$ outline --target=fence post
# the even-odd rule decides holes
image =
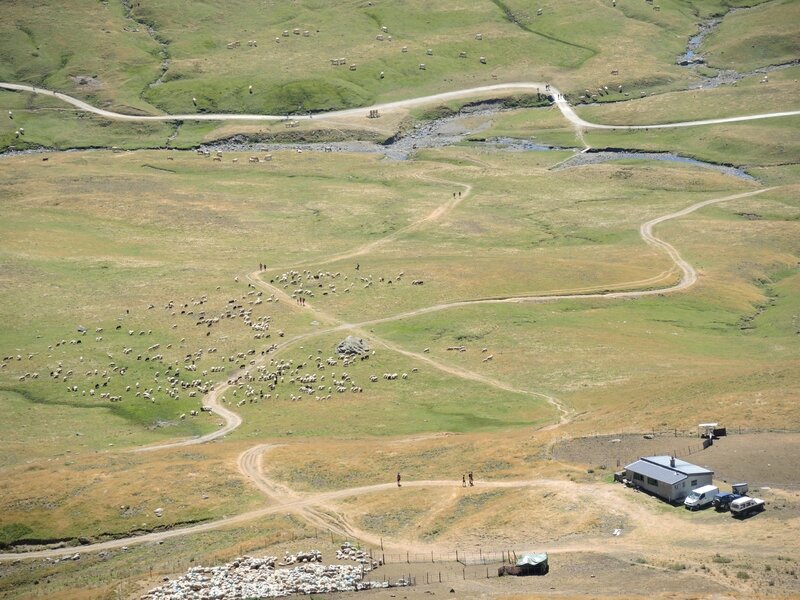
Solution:
[[[381,536],[380,540],[381,546],[381,550],[383,551],[384,549],[383,540]]]
[[[482,562],[483,559],[482,552],[482,548],[479,547],[479,557]]]
[[[410,563],[409,553],[407,550],[407,563]]]
[[[383,565],[386,565],[385,555],[386,554],[382,553],[382,559]]]
[[[462,568],[462,573],[464,581],[466,578],[466,572],[465,568],[466,567]]]
[[[442,583],[441,571],[440,570],[438,574],[439,578],[439,583]]]
[[[456,555],[456,562],[459,562],[458,550],[456,549],[455,553]]]
[[[489,570],[487,566],[486,571],[486,576],[488,580],[489,577]]]
[[[434,558],[434,554],[432,550],[431,553],[431,560],[433,564],[435,562]]]
[[[426,584],[429,584],[430,583],[429,579],[429,575],[427,571],[426,572]]]

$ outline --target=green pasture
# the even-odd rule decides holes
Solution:
[[[468,163],[456,172],[440,171],[435,176],[473,183],[473,193],[439,223],[404,234],[400,239],[359,259],[360,272],[354,273],[355,258],[324,265],[324,269],[349,273],[348,292],[342,293],[345,282],[336,282],[337,292],[314,298],[316,306],[354,322],[385,317],[389,306],[395,314],[422,307],[461,300],[524,295],[542,295],[567,291],[598,291],[609,287],[629,289],[665,286],[678,276],[666,274],[673,266],[664,255],[643,243],[638,233],[638,226],[649,219],[704,199],[753,188],[753,184],[708,171],[667,164],[658,165],[618,162],[552,172],[544,168],[551,160],[547,153],[506,153],[492,157],[492,171]],[[424,154],[454,160],[474,156],[486,160],[486,155],[463,149]],[[410,285],[413,280],[422,280],[423,286]],[[664,273],[657,282],[650,279]]]
[[[602,124],[625,125],[642,125],[728,117],[743,116],[750,114],[798,110],[800,102],[797,97],[797,80],[800,75],[800,66],[775,71],[769,74],[769,82],[761,83],[763,75],[756,75],[745,78],[733,85],[728,85],[710,89],[688,90],[663,94],[622,102],[600,104],[592,106],[581,106],[576,109],[579,115],[588,121]]]
[[[48,86],[119,110],[182,112],[200,111],[285,113],[348,107],[497,81],[552,80],[568,91],[596,85],[598,73],[619,69],[619,82],[637,91],[681,87],[695,75],[673,64],[701,18],[737,6],[759,4],[748,0],[733,2],[664,0],[658,13],[649,4],[622,3],[616,8],[601,0],[534,3],[518,0],[452,3],[439,7],[416,0],[397,6],[390,4],[365,5],[352,1],[329,4],[309,0],[289,5],[277,2],[255,4],[239,0],[222,5],[184,0],[147,0],[134,3],[129,11],[121,4],[81,0],[64,5],[45,2],[33,7],[7,2],[0,10],[0,79]],[[755,43],[774,32],[770,20],[779,18],[789,27],[791,3],[767,5],[730,16],[732,23],[745,22]],[[731,49],[725,59],[746,66],[755,60]],[[346,58],[346,66],[332,67],[329,58]],[[720,44],[737,33],[720,30]],[[769,48],[756,56],[770,57]],[[229,49],[227,44],[238,41],[240,46]]]
[[[167,365],[184,371],[180,378],[218,381],[244,363],[237,352],[261,351],[281,337],[323,329],[331,324],[283,302],[257,304],[243,276],[264,262],[271,268],[262,276],[269,281],[292,269],[324,273],[311,289],[313,305],[335,317],[356,323],[455,300],[564,290],[651,287],[675,281],[666,257],[642,244],[636,230],[640,222],[702,199],[752,188],[752,184],[686,167],[605,165],[555,172],[545,170],[554,160],[545,153],[511,154],[493,159],[496,170],[459,165],[476,155],[474,151],[453,149],[425,154],[437,162],[391,163],[372,157],[278,153],[270,164],[218,163],[194,154],[139,152],[120,155],[100,152],[54,155],[45,163],[37,155],[9,159],[2,179],[5,285],[2,295],[3,346],[12,358],[2,370],[2,386],[12,402],[56,407],[66,414],[72,449],[108,447],[108,434],[119,426],[126,432],[116,445],[139,444],[166,437],[183,437],[214,429],[217,419],[177,419],[201,402],[182,391],[177,400],[166,396]],[[475,190],[455,211],[361,257],[316,266],[330,256],[382,237],[424,217],[460,190],[455,181],[471,182]],[[195,325],[201,309],[210,318],[224,313],[229,299],[253,309],[253,318],[272,316],[270,338],[256,340],[240,319],[225,319],[212,328]],[[275,434],[298,429],[296,414],[285,407],[269,428]],[[435,430],[443,421],[428,417],[423,406],[417,419],[408,418],[402,430]],[[184,370],[186,356],[201,350],[195,373]],[[448,428],[484,426],[466,416],[460,427],[457,418]],[[364,433],[382,417],[379,410],[363,422]],[[450,378],[430,380],[430,388],[447,389]],[[99,399],[100,392],[124,397],[120,403]],[[134,394],[154,389],[155,403]],[[404,366],[375,373],[409,371],[410,365]],[[323,352],[329,353],[336,340],[327,339]],[[65,440],[43,445],[44,454]],[[365,289],[362,277],[372,277],[373,285]],[[50,376],[61,365],[58,380]],[[599,191],[595,181],[608,182]]]
[[[795,265],[798,205],[791,189],[719,205],[659,227],[656,233],[673,243],[701,271],[701,281],[690,292],[630,300],[577,300],[538,304],[467,306],[449,311],[445,321],[439,313],[375,326],[375,332],[411,350],[429,346],[431,357],[507,381],[523,389],[548,390],[581,413],[587,411],[586,425],[607,421],[610,427],[638,429],[654,426],[687,427],[703,415],[751,426],[764,425],[776,414],[788,420],[795,410],[790,399],[799,382],[793,373],[798,357],[793,344],[797,334],[795,290],[800,281]],[[447,346],[467,345],[466,353],[447,352]],[[746,398],[760,397],[759,408],[746,405]],[[490,363],[482,362],[487,352],[495,357]]]
[[[54,155],[45,163],[37,156],[10,158],[2,180],[5,289],[2,293],[3,354],[12,357],[2,370],[2,388],[22,419],[26,402],[40,414],[46,405],[63,414],[66,433],[41,446],[43,457],[59,446],[79,451],[118,446],[199,434],[217,427],[216,417],[178,418],[201,404],[182,390],[177,400],[166,396],[168,366],[182,371],[182,380],[219,381],[285,335],[316,332],[334,324],[285,302],[258,304],[243,276],[263,262],[271,268],[262,275],[267,282],[292,269],[322,274],[309,288],[313,307],[354,324],[446,302],[507,295],[659,287],[676,281],[667,258],[643,244],[636,231],[640,222],[703,199],[754,188],[752,184],[682,165],[612,164],[552,172],[545,168],[559,159],[540,152],[492,157],[491,172],[469,161],[485,155],[464,148],[426,153],[418,163],[389,163],[374,157],[277,153],[273,162],[256,165],[215,161],[193,154],[146,152],[119,154],[97,152]],[[505,427],[511,423],[549,418],[538,401],[532,405],[477,384],[464,384],[427,369],[422,387],[403,381],[379,391],[387,400],[373,403],[368,395],[346,396],[353,407],[352,419],[307,421],[307,402],[293,405],[282,388],[280,400],[244,408],[253,413],[241,435],[339,435],[401,431],[464,430]],[[409,232],[363,256],[326,264],[326,257],[380,238],[418,220],[452,197],[457,181],[473,184],[474,193],[441,220]],[[257,340],[240,319],[224,319],[212,328],[195,324],[201,310],[208,317],[223,315],[230,299],[272,319],[269,338]],[[370,374],[411,372],[412,362],[381,349],[382,359],[356,367],[362,388]],[[300,343],[314,351],[289,348],[279,355],[300,361],[307,351],[331,355],[337,335]],[[525,412],[525,416],[491,417],[505,401]],[[339,409],[335,401],[316,403],[313,410],[321,415]],[[185,371],[186,356],[201,350],[196,372]],[[462,309],[426,316],[444,324]],[[99,399],[100,392],[124,397],[120,403]],[[155,402],[134,395],[150,388]],[[289,295],[296,290],[287,284],[280,288]],[[235,355],[251,350],[246,360]],[[57,380],[49,375],[61,367]]]
[[[694,71],[673,64],[701,18],[725,13],[729,8],[755,7],[731,13],[708,41],[710,57],[726,56],[722,67],[744,70],[797,58],[792,45],[793,2],[665,0],[657,12],[647,3],[620,3],[616,9],[603,0],[572,0],[535,5],[523,0],[468,2],[436,8],[415,0],[400,7],[389,4],[364,6],[353,1],[331,5],[315,2],[254,4],[241,0],[223,5],[173,0],[136,1],[129,13],[122,4],[78,0],[65,6],[45,2],[31,8],[14,2],[0,6],[0,80],[26,82],[66,92],[103,107],[130,112],[233,112],[288,113],[331,110],[503,81],[552,81],[575,101],[584,89],[607,85],[611,94],[601,97],[601,105],[579,109],[586,118],[615,123],[662,122],[792,108],[794,102],[797,67],[772,73],[769,85],[758,85],[759,76],[740,82],[736,88],[679,92],[700,78]],[[186,147],[240,132],[257,137],[287,135],[281,125],[186,123],[128,124],[85,115],[56,101],[0,91],[0,111],[15,110],[15,119],[0,119],[0,148]],[[504,135],[529,136],[557,145],[576,146],[571,130],[510,115],[498,121],[492,130]],[[321,140],[353,135],[333,130],[316,134]],[[363,130],[354,134],[380,140],[387,136]],[[346,66],[332,67],[329,58],[346,58]],[[643,93],[655,94],[634,102],[618,102]],[[536,135],[536,126],[545,126],[549,131]],[[232,41],[242,42],[238,48],[226,48]],[[619,84],[630,97],[615,92]],[[655,144],[641,141],[646,150]],[[21,126],[26,134],[14,136]]]
[[[231,460],[245,445],[266,440],[374,439],[419,433],[511,431],[554,423],[557,413],[539,394],[552,394],[578,415],[574,428],[639,428],[662,424],[683,428],[712,412],[727,423],[772,426],[797,418],[791,399],[797,388],[795,339],[797,202],[794,186],[713,208],[658,227],[657,233],[675,245],[701,272],[701,282],[689,292],[629,301],[577,300],[539,304],[471,305],[359,327],[376,354],[346,368],[351,380],[343,393],[315,388],[310,396],[286,380],[269,397],[237,407],[242,392],[228,391],[224,401],[244,416],[244,424],[223,444],[167,454],[154,461],[117,452],[131,446],[201,434],[220,426],[218,416],[179,417],[202,403],[181,389],[177,400],[166,395],[167,376],[181,370],[180,380],[221,381],[276,342],[309,333],[274,355],[330,382],[345,370],[341,363],[316,369],[316,356],[327,358],[348,329],[318,335],[341,321],[358,323],[450,301],[490,296],[574,290],[653,288],[676,281],[666,257],[641,243],[638,224],[705,199],[753,189],[756,185],[690,166],[630,161],[550,172],[566,153],[494,153],[461,147],[421,153],[416,161],[397,162],[346,154],[276,153],[272,162],[249,165],[244,156],[225,155],[221,163],[192,153],[142,151],[120,154],[102,151],[7,157],[2,175],[3,286],[0,295],[3,358],[0,385],[5,415],[3,472],[10,483],[1,527],[7,541],[115,534],[206,519],[257,505],[260,498],[234,472]],[[275,281],[289,269],[320,277],[306,280],[314,310],[257,296],[244,277],[262,262],[270,267],[261,277]],[[434,212],[463,187],[470,183],[474,191],[453,210],[364,255],[327,264],[328,257],[380,239]],[[229,305],[253,308],[253,318],[272,316],[269,338],[257,339],[241,320],[224,316]],[[461,369],[529,392],[511,392],[458,376]],[[435,361],[430,363],[399,354],[380,339]],[[196,325],[200,312],[222,318],[213,328]],[[151,390],[156,402],[135,396],[136,383]],[[201,350],[196,371],[186,371],[186,357]],[[750,397],[758,397],[763,410],[737,408]],[[155,521],[151,510],[165,504],[169,518]],[[121,403],[102,399],[91,390],[122,396]],[[383,373],[409,374],[387,382]],[[196,501],[204,489],[211,501]],[[796,181],[790,169],[780,176]]]
[[[299,342],[280,354],[280,358],[303,366],[299,373],[317,375],[313,393],[300,392],[300,382],[292,384],[287,381],[272,392],[273,398],[246,404],[237,409],[246,423],[232,435],[236,439],[281,438],[285,439],[334,437],[341,438],[381,437],[443,431],[461,432],[486,431],[523,427],[537,427],[554,421],[554,411],[539,397],[500,390],[482,383],[463,380],[385,348],[377,341],[370,341],[370,331],[363,334],[375,354],[367,360],[358,360],[347,368],[339,358],[336,365],[325,364],[325,358],[336,357],[334,347],[344,338],[344,334],[330,334]],[[337,392],[332,382],[341,378],[344,372],[350,376],[344,392]],[[383,373],[397,373],[397,380],[385,380]],[[238,398],[228,393],[225,400],[231,404]],[[322,370],[317,367],[316,356],[323,357]],[[361,392],[351,392],[351,384],[363,388]],[[369,381],[370,376],[378,377],[376,382]]]
[[[544,428],[560,418],[546,397],[555,397],[571,416],[566,435],[690,427],[711,419],[733,427],[784,428],[798,422],[800,157],[797,117],[669,130],[576,132],[557,110],[534,96],[511,97],[486,129],[476,116],[469,142],[394,161],[373,154],[273,151],[271,160],[252,164],[247,153],[225,153],[219,161],[183,149],[238,135],[262,141],[384,140],[400,129],[456,111],[464,101],[419,107],[364,121],[314,119],[290,130],[285,123],[118,123],[82,113],[52,98],[0,90],[0,149],[85,149],[0,157],[0,440],[0,548],[26,540],[77,543],[211,520],[264,506],[265,497],[236,470],[236,456],[253,445],[276,440],[282,445],[263,463],[273,476],[307,490],[373,482],[396,470],[440,478],[468,463],[489,478],[574,476],[573,468],[543,460]],[[745,73],[798,59],[798,3],[790,0],[659,0],[660,10],[639,0],[456,0],[445,5],[427,2],[144,0],[0,3],[0,81],[27,83],[71,94],[101,107],[128,113],[303,113],[359,106],[505,81],[550,81],[572,99],[606,84],[613,93],[575,110],[586,120],[614,124],[664,123],[797,109],[797,65],[713,89],[688,89],[723,68]],[[132,597],[191,566],[240,555],[319,546],[312,530],[288,516],[63,563],[3,565],[0,590],[2,597]],[[277,388],[251,380],[259,398],[241,405],[243,387],[229,388],[221,402],[244,417],[241,427],[216,443],[138,454],[128,449],[211,433],[223,424],[216,414],[189,415],[204,404],[195,382],[211,386],[258,362],[293,361]],[[780,186],[768,193],[711,206],[654,228],[698,270],[699,282],[689,290],[627,299],[587,299],[448,304],[524,296],[665,288],[679,281],[672,260],[640,238],[641,223],[702,201],[769,186]],[[747,168],[757,183],[684,164],[627,160],[555,170],[573,152],[512,152],[481,143],[497,136],[562,146],[664,151]],[[490,521],[501,533],[529,492],[488,493],[423,514],[425,539],[448,540],[455,530]],[[402,505],[371,497],[372,506],[346,502],[355,522],[379,534],[408,530],[418,497]],[[700,21],[732,10],[699,50],[709,64],[692,70],[674,64]],[[577,520],[550,497],[549,528],[595,531],[600,517],[590,511]],[[374,353],[345,367],[333,349],[349,333],[366,339]],[[279,288],[276,299],[247,280],[264,263],[259,278]],[[241,317],[269,318],[269,331],[257,334]],[[316,375],[309,394],[297,378]],[[303,309],[290,297],[302,291],[309,304]],[[303,284],[281,280],[294,270]]]
[[[770,65],[784,64],[796,60],[800,57],[800,42],[797,35],[797,24],[800,19],[800,5],[792,0],[776,0],[762,3],[750,9],[733,13],[724,19],[719,28],[706,39],[700,50],[711,67],[737,70],[743,72]]]
[[[123,3],[82,0],[66,2],[48,1],[33,4],[7,1],[0,9],[0,80],[18,83],[27,83],[77,95],[92,103],[125,111],[153,110],[140,97],[144,89],[159,76],[160,49],[144,28],[126,18]]]
[[[583,133],[585,142],[594,148],[615,148],[646,151],[667,151],[713,163],[743,165],[748,167],[792,164],[798,161],[797,129],[800,121],[796,116],[687,128],[613,131],[601,130],[588,130]],[[626,101],[578,107],[578,112],[582,118],[595,123],[624,125],[662,123],[708,118],[741,116],[762,112],[780,112],[797,109],[796,91],[799,68],[793,67],[771,73],[769,83],[761,84],[761,75],[746,78],[734,86],[725,86],[713,89],[675,92]],[[572,127],[555,108],[513,110],[495,115],[489,128],[470,136],[473,141],[496,137],[508,137],[531,140],[538,143],[574,147],[582,146]]]

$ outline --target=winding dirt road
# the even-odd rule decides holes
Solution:
[[[435,103],[461,99],[490,94],[504,94],[518,92],[543,92],[552,96],[556,105],[567,120],[577,127],[584,129],[603,129],[626,130],[661,129],[728,123],[780,117],[800,115],[800,110],[757,114],[744,116],[650,125],[612,125],[591,123],[579,117],[558,89],[541,82],[517,82],[474,87],[466,89],[368,106],[360,108],[332,111],[317,115],[317,119],[359,116],[366,116],[371,110],[388,111],[395,109],[407,109]],[[287,120],[286,116],[276,115],[250,114],[201,113],[166,115],[134,115],[105,110],[63,93],[25,84],[0,82],[0,88],[12,91],[28,92],[56,98],[81,110],[112,120],[134,122],[205,121],[278,121]],[[312,115],[297,115],[290,117],[294,120],[310,120]]]
[[[369,493],[388,491],[396,487],[393,482],[326,492],[313,495],[302,495],[267,479],[262,472],[262,455],[272,446],[260,445],[245,451],[236,462],[240,472],[274,503],[268,507],[197,525],[77,547],[18,553],[0,554],[0,562],[32,558],[54,558],[81,552],[108,550],[208,531],[242,523],[271,514],[293,512],[322,527],[377,544],[375,535],[354,528],[329,505],[334,501]],[[664,294],[685,290],[697,283],[698,273],[673,245],[653,235],[653,228],[660,223],[687,215],[706,206],[761,194],[776,188],[765,188],[696,203],[686,208],[651,220],[641,225],[639,231],[644,242],[666,253],[674,264],[674,268],[650,278],[617,287],[634,287],[661,282],[679,271],[681,276],[676,283],[659,288],[612,291],[559,291],[554,293],[471,299],[435,305],[358,323],[344,323],[330,315],[306,305],[319,320],[329,324],[326,328],[297,336],[280,344],[278,350],[282,350],[302,340],[337,331],[347,330],[365,336],[363,328],[459,307],[482,304],[546,302],[568,299],[631,298]],[[100,109],[64,94],[20,84],[0,83],[0,88],[52,96],[83,110],[111,119],[129,121],[165,121],[188,120],[206,121],[261,120],[273,121],[284,120],[282,116],[206,114],[182,115],[126,115]],[[559,412],[559,422],[547,428],[554,428],[569,422],[572,413],[555,398],[540,392],[518,389],[504,382],[458,367],[441,363],[426,355],[409,351],[369,333],[370,339],[390,350],[424,362],[444,372],[504,390],[543,398]],[[546,86],[541,83],[515,83],[479,87],[362,108],[326,113],[328,117],[360,115],[371,109],[387,110],[403,108],[497,92],[538,91]],[[243,422],[239,415],[221,405],[220,398],[245,371],[239,371],[208,393],[203,402],[225,421],[221,428],[204,436],[133,449],[132,452],[149,452],[209,442],[230,433]],[[423,218],[381,239],[312,264],[326,264],[363,255],[398,238],[403,234],[436,221],[457,207],[473,190],[466,184],[423,175],[429,181],[463,187],[462,197],[450,199]],[[800,115],[800,111],[795,111],[657,125],[627,126],[592,124],[578,117],[557,89],[549,89],[563,115],[578,129],[647,129],[681,127]],[[481,487],[498,489],[549,487],[565,491],[575,491],[575,483],[555,480],[481,482]],[[250,282],[271,292],[291,306],[294,302],[281,289],[262,280],[257,272],[247,276]],[[459,487],[459,481],[424,480],[403,482],[405,487]],[[640,521],[649,518],[641,509],[626,502],[628,508]],[[621,500],[615,495],[603,499],[610,504]],[[612,494],[606,488],[591,491],[597,494]],[[275,354],[261,357],[256,364],[261,364]]]
[[[375,536],[368,532],[357,530],[327,505],[333,501],[363,494],[390,490],[396,487],[394,483],[376,484],[303,496],[264,477],[261,462],[263,453],[273,446],[259,445],[245,451],[236,462],[240,472],[276,504],[265,508],[197,525],[82,546],[29,552],[0,554],[0,562],[32,558],[55,558],[72,554],[76,551],[89,552],[116,549],[126,546],[158,541],[212,530],[242,523],[271,514],[293,512],[324,528],[371,542]],[[634,291],[511,297],[448,303],[406,312],[398,315],[356,324],[344,323],[330,329],[297,336],[281,345],[286,347],[303,339],[342,329],[357,330],[362,327],[460,306],[475,304],[510,302],[543,302],[564,299],[603,298],[626,298],[668,293],[687,289],[697,282],[698,276],[693,266],[684,259],[672,245],[652,234],[655,225],[687,215],[705,206],[761,194],[776,188],[766,188],[743,193],[702,201],[681,210],[650,220],[640,226],[640,235],[645,242],[665,251],[682,273],[680,280],[675,284],[664,288]],[[383,340],[376,341],[392,350],[425,362],[448,373],[494,386],[505,390],[542,396],[556,408],[561,414],[559,425],[569,420],[569,412],[556,399],[541,393],[517,389],[503,382],[449,365],[443,365],[427,356],[407,351]],[[229,433],[242,422],[239,415],[221,406],[218,400],[231,383],[218,385],[206,398],[204,402],[226,421],[225,427],[205,436],[170,443],[138,448],[134,452],[152,451],[207,442]],[[558,480],[526,480],[522,481],[502,481],[481,483],[481,487],[508,489],[541,486],[573,486],[577,484]],[[403,482],[406,487],[452,487],[461,485],[456,481],[423,480]],[[282,291],[260,280],[257,273],[250,280],[285,296]],[[646,518],[640,511],[639,518]]]
[[[219,384],[210,392],[204,397],[204,405],[212,409],[214,413],[221,417],[225,421],[219,429],[205,435],[168,443],[163,443],[135,448],[129,451],[136,453],[148,452],[178,447],[194,445],[206,443],[222,437],[226,435],[240,426],[242,422],[241,416],[234,412],[226,408],[219,403],[219,397],[231,386],[227,383],[223,384]]]
[[[237,515],[192,526],[86,545],[18,553],[0,553],[0,563],[25,559],[40,559],[70,556],[78,552],[94,552],[117,549],[135,544],[152,543],[240,524],[269,515],[290,513],[302,516],[326,529],[333,528],[339,533],[379,544],[381,540],[376,536],[356,529],[334,515],[325,515],[325,510],[331,502],[378,492],[387,492],[397,488],[394,482],[349,488],[309,495],[300,495],[290,490],[279,492],[280,487],[267,479],[260,473],[260,455],[266,448],[259,446],[244,453],[239,460],[248,477],[265,495],[276,500],[276,504]],[[618,503],[620,496],[609,491],[609,486],[602,484],[580,484],[563,480],[536,479],[530,480],[479,482],[480,489],[507,489],[542,488],[577,493],[580,485],[588,485],[584,489],[594,494],[601,493],[608,497],[609,504]],[[404,488],[461,488],[461,480],[419,480],[402,482]],[[407,545],[398,544],[390,548],[407,549]],[[640,507],[631,507],[641,515],[645,514]],[[427,551],[433,546],[426,546]]]

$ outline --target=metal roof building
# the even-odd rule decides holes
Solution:
[[[713,471],[704,468],[670,456],[643,457],[625,467],[625,475],[627,480],[637,487],[672,503],[679,503],[695,488],[712,483]]]

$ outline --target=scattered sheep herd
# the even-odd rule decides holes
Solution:
[[[292,286],[291,297],[295,299],[303,297],[314,298],[316,293],[326,296],[330,294],[336,294],[339,289],[348,294],[357,284],[366,289],[372,287],[376,282],[387,285],[398,284],[402,282],[404,275],[403,270],[392,276],[380,276],[376,278],[372,274],[356,275],[351,278],[346,274],[340,272],[318,271],[314,272],[307,270],[300,271],[292,270],[283,273],[271,279],[269,283],[282,286],[284,290]],[[410,285],[422,285],[424,280],[413,280]],[[337,285],[336,280],[342,282]]]
[[[153,340],[153,330],[123,325],[131,316],[127,310],[113,328],[94,327],[94,345],[87,327],[78,326],[76,338],[55,340],[48,347],[47,359],[52,361],[46,368],[51,380],[64,386],[69,397],[117,402],[136,400],[158,404],[165,401],[197,398],[197,409],[184,412],[185,408],[176,410],[173,419],[182,420],[212,411],[200,401],[219,382],[213,375],[236,369],[238,373],[227,380],[231,387],[220,401],[239,406],[284,398],[296,402],[312,396],[319,401],[331,399],[334,394],[361,394],[364,390],[348,371],[356,361],[366,361],[376,352],[370,351],[365,341],[349,337],[327,357],[321,348],[301,359],[266,358],[279,347],[275,343],[223,355],[211,344],[193,351],[188,350],[186,336],[174,344]],[[162,306],[171,330],[179,328],[179,319],[186,319],[208,337],[214,329],[238,323],[256,340],[269,340],[275,333],[280,339],[286,335],[282,330],[274,331],[272,316],[265,314],[255,316],[254,311],[260,304],[278,302],[273,294],[267,297],[251,283],[239,297],[228,297],[221,308],[211,309],[208,294],[182,302],[169,301]],[[272,278],[272,283],[289,288],[292,298],[313,297],[337,292],[337,281],[348,291],[357,283],[368,289],[375,283],[387,286],[404,282],[402,271],[388,277],[325,271],[292,270]],[[74,356],[70,365],[65,355],[55,358],[54,353],[67,346],[85,347],[92,357]],[[368,375],[369,383],[409,379],[409,373],[381,372]],[[0,364],[3,369],[23,360],[34,361],[39,352],[4,356]],[[40,380],[40,371],[29,366],[27,371],[20,370],[17,379],[21,382]],[[114,343],[105,347],[108,362],[101,365],[97,359],[97,344],[101,344]],[[281,397],[281,386],[293,388]],[[157,310],[155,304],[147,305],[147,311]],[[137,363],[150,369],[132,369]],[[220,341],[229,336],[219,335]]]
[[[142,596],[142,600],[242,600],[250,598],[272,598],[298,594],[341,592],[390,587],[389,581],[364,581],[364,575],[380,564],[375,561],[371,561],[367,555],[345,543],[337,552],[337,560],[353,560],[359,565],[323,565],[320,551],[300,552],[294,555],[286,554],[281,562],[274,556],[260,558],[244,556],[222,566],[210,567],[192,567],[184,576],[168,582]],[[406,580],[401,579],[390,585],[403,586],[408,585]]]

